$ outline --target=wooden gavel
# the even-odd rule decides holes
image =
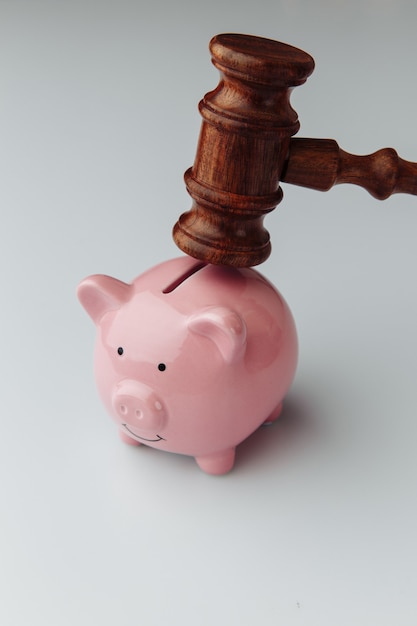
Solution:
[[[393,148],[386,148],[366,156],[356,156],[341,150],[335,140],[292,138],[299,130],[298,116],[290,104],[291,89],[304,83],[314,69],[314,60],[310,55],[294,47],[268,39],[238,34],[222,34],[213,38],[210,43],[213,64],[220,70],[221,78],[216,89],[205,95],[199,106],[203,121],[194,165],[185,174],[186,188],[194,201],[191,210],[181,215],[173,230],[174,242],[187,254],[212,264],[248,267],[260,264],[268,258],[271,250],[270,237],[263,225],[264,216],[275,208],[283,196],[280,181],[323,191],[329,190],[334,184],[351,183],[364,187],[375,197],[382,200],[394,193],[407,193],[417,195],[417,164],[402,160]]]

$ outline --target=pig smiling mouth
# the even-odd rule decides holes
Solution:
[[[153,442],[157,442],[163,440],[165,439],[158,435],[155,436],[157,437],[153,439],[149,439],[142,437],[141,437],[131,431],[127,425],[128,424],[122,424],[122,426],[126,429],[129,434],[130,435],[136,439],[139,439],[144,441]]]

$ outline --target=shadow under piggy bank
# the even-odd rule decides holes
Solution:
[[[236,459],[234,471],[253,471],[253,466],[260,468],[262,472],[282,466],[289,454],[294,458],[294,452],[303,450],[315,440],[319,429],[318,420],[318,410],[311,401],[311,397],[299,390],[289,393],[284,401],[282,413],[278,419],[269,425],[263,425],[237,447]]]

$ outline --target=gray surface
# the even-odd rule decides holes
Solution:
[[[0,445],[0,622],[8,626],[172,624],[185,625],[415,625],[417,618],[416,577],[416,442],[417,302],[416,271],[417,198],[398,195],[381,204],[359,188],[341,186],[326,194],[285,186],[283,204],[265,220],[273,241],[273,256],[259,269],[282,290],[296,317],[300,339],[300,364],[281,423],[259,431],[239,448],[234,472],[220,479],[204,475],[190,458],[123,446],[97,397],[92,374],[93,324],[75,300],[75,286],[84,276],[100,271],[127,281],[149,267],[178,253],[169,233],[180,212],[191,206],[181,176],[193,162],[200,124],[197,101],[219,81],[206,48],[211,35],[227,31],[246,32],[282,40],[307,50],[316,59],[316,69],[306,85],[295,90],[292,101],[301,121],[300,136],[333,137],[349,152],[366,153],[391,145],[406,159],[417,160],[415,3],[398,0],[243,2],[58,2],[0,1],[0,171],[2,307],[2,413]]]

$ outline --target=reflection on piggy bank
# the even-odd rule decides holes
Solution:
[[[277,418],[282,408],[282,402],[295,374],[297,355],[297,338],[294,322],[288,306],[274,286],[255,270],[208,265],[186,256],[160,264],[141,275],[131,285],[105,275],[88,276],[79,286],[78,295],[81,303],[96,324],[98,332],[95,353],[95,373],[99,393],[108,411],[117,423],[122,440],[131,444],[145,444],[162,450],[193,456],[204,471],[211,474],[224,474],[233,467],[236,446],[260,426]]]

